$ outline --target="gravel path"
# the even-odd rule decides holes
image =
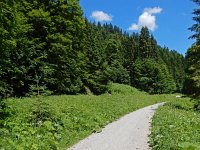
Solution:
[[[160,106],[164,104],[165,103],[159,103],[154,105],[153,105],[140,109],[129,114],[112,123],[107,125],[102,131],[101,133],[95,133],[91,135],[77,144],[67,150],[149,150],[151,149],[148,143],[149,138],[147,137],[150,133],[150,125],[151,119],[156,109]]]

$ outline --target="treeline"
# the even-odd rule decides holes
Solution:
[[[97,67],[89,70],[93,71],[96,70],[102,74],[106,74],[106,78],[110,80],[109,81],[126,84],[130,84],[132,86],[148,92],[153,94],[156,93],[170,93],[175,91],[180,92],[182,88],[184,80],[184,57],[180,54],[175,51],[171,51],[165,47],[163,48],[157,44],[155,38],[151,35],[146,27],[142,28],[140,34],[134,33],[130,36],[127,32],[123,33],[121,29],[111,24],[106,24],[102,25],[99,23],[96,25],[95,23],[91,23],[86,20],[86,33],[88,33],[86,38],[87,42],[84,50],[88,51],[91,56],[90,62],[93,64],[97,63]],[[96,60],[102,60],[102,63],[98,63],[99,61],[96,62]],[[98,68],[101,68],[106,67],[102,71]],[[99,75],[94,78],[98,79]]]
[[[142,28],[140,33],[129,34],[122,31],[119,27],[108,24],[92,23],[83,17],[82,11],[78,0],[48,0],[44,1],[38,0],[1,0],[0,5],[0,95],[3,97],[40,95],[61,94],[74,94],[91,92],[97,94],[108,92],[108,82],[114,82],[127,84],[153,94],[156,93],[166,93],[179,92],[182,90],[184,79],[184,57],[180,54],[165,47],[162,47],[157,44],[156,40],[146,27]]]

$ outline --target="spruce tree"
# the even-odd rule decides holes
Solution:
[[[150,42],[150,35],[149,31],[147,27],[143,27],[140,32],[139,41],[139,50],[138,54],[139,52],[138,56],[143,59],[148,58],[150,58],[150,49],[151,51]]]
[[[104,42],[103,41],[102,31],[99,24],[99,26],[97,26],[93,23],[91,23],[86,20],[86,24],[84,41],[83,42],[84,46],[85,64],[85,71],[83,79],[84,85],[90,89],[92,93],[97,94],[101,94],[107,91],[108,85],[107,87],[109,79],[107,78],[106,71],[107,64],[104,54],[105,56],[103,45]]]
[[[193,27],[189,28],[189,29],[194,32],[196,32],[189,38],[194,38],[196,41],[192,47],[187,50],[186,57],[186,64],[187,66],[186,71],[187,75],[184,89],[185,93],[192,95],[199,98],[200,96],[200,62],[199,64],[200,60],[200,8],[192,10],[194,15],[193,19],[196,23],[191,26]],[[200,110],[200,100],[198,100],[196,101],[196,105],[195,107]],[[193,0],[193,2],[197,4],[197,6],[200,6],[200,0]]]
[[[196,97],[199,97],[200,95],[200,60],[199,62],[200,56],[200,45],[193,45],[192,47],[188,49],[186,56],[186,66],[187,64],[186,73],[186,78],[185,87],[184,89],[185,93],[192,95]]]
[[[60,0],[51,2],[52,6],[50,13],[51,19],[52,24],[50,33],[47,38],[49,40],[47,41],[49,49],[48,54],[48,62],[54,65],[54,70],[55,70],[53,74],[54,82],[50,85],[50,89],[56,92],[56,93],[75,94],[81,91],[83,87],[83,84],[81,80],[80,61],[80,56],[83,50],[82,44],[83,34],[83,30],[85,26],[84,20],[82,16],[82,11],[79,4],[78,0]]]
[[[10,57],[11,49],[12,51],[15,47],[14,33],[15,31],[15,23],[14,25],[15,18],[13,12],[15,11],[14,6],[14,1],[8,1],[4,0],[0,2],[0,54],[1,52],[0,59],[0,97],[5,97],[10,95],[12,90],[11,84],[10,86],[8,83],[8,77],[9,79],[8,73],[10,69],[11,65],[10,61]]]
[[[1,15],[0,19],[0,30],[3,32],[0,32],[1,36],[0,37],[0,50],[1,54],[0,63],[0,93],[3,97],[12,96],[22,96],[25,94],[27,87],[27,78],[29,78],[27,73],[29,64],[30,64],[28,43],[29,43],[28,39],[26,37],[27,31],[30,29],[23,14],[18,10],[21,6],[21,1],[14,1],[10,0],[12,1],[1,1],[0,10],[1,8],[0,15]]]
[[[115,34],[111,34],[108,37],[106,44],[105,51],[106,55],[106,59],[108,63],[108,69],[107,67],[108,76],[109,80],[116,83],[128,84],[130,83],[130,79],[129,75],[127,71],[124,67],[123,65],[124,61],[123,57],[122,46],[121,39],[118,31],[116,27],[116,32]]]
[[[79,59],[79,54],[81,55],[83,49],[82,48],[81,40],[83,36],[84,21],[82,17],[82,12],[80,8],[79,1],[75,0],[63,0],[53,1],[27,0],[28,3],[25,3],[25,8],[24,13],[28,19],[28,21],[32,28],[29,32],[29,38],[33,43],[33,51],[32,74],[32,81],[30,85],[30,92],[34,91],[38,93],[49,93],[50,90],[55,94],[75,94],[81,91],[82,87]]]
[[[196,42],[199,46],[200,42],[200,9],[198,8],[197,8],[193,10],[193,14],[195,15],[193,18],[193,19],[195,22],[196,23],[192,25],[189,29],[190,30],[194,32],[195,33],[191,36],[189,37],[197,40],[196,41]],[[199,7],[200,5],[200,0],[191,0]]]

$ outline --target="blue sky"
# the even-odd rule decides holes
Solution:
[[[85,16],[92,21],[98,20],[102,22],[102,23],[106,22],[110,22],[114,25],[116,25],[123,29],[124,31],[128,31],[130,33],[134,32],[138,32],[142,25],[148,26],[151,31],[159,44],[162,46],[166,45],[168,47],[172,50],[176,50],[181,53],[184,54],[194,41],[192,40],[188,40],[188,37],[193,33],[187,29],[194,23],[192,20],[192,10],[197,6],[190,0],[80,0],[80,3]]]

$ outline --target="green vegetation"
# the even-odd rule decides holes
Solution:
[[[151,143],[154,150],[167,150],[171,149],[178,150],[199,150],[200,148],[200,113],[194,110],[193,107],[194,103],[188,98],[182,98],[170,102],[165,105],[164,107],[160,107],[153,118],[152,128],[151,139]]]
[[[200,69],[200,60],[199,62],[200,54],[200,45],[195,45],[190,48],[189,48],[186,56],[187,66],[186,70],[187,76],[186,76],[184,92],[185,93],[195,98],[196,100],[195,104],[195,108],[198,110],[200,110],[200,77],[199,73]]]
[[[199,45],[200,43],[200,29],[199,31],[200,25],[200,10],[199,8],[200,4],[200,0],[192,0],[197,6],[197,8],[193,9],[193,13],[194,17],[192,18],[195,23],[188,29],[192,31],[195,33],[191,36],[189,37],[195,39],[197,44]]]
[[[146,93],[138,91],[137,89],[124,85],[116,84],[112,84],[110,90],[111,94],[106,94],[99,96],[77,95],[79,96],[60,96],[38,97],[34,98],[12,99],[7,100],[6,103],[9,108],[10,116],[4,120],[0,129],[0,148],[9,149],[66,149],[66,148],[94,132],[98,132],[107,124],[132,111],[158,102],[171,100],[175,96],[171,95],[156,95],[152,96]]]
[[[180,54],[165,47],[164,48],[159,45],[154,37],[149,31],[147,27],[143,27],[140,33],[128,34],[118,27],[111,24],[91,23],[84,17],[78,0],[47,0],[43,1],[39,0],[1,0],[0,5],[0,92],[0,96],[5,98],[41,95],[52,95],[69,94],[73,95],[80,94],[84,94],[89,91],[94,94],[99,95],[108,92],[108,83],[111,82],[130,85],[150,93],[169,93],[183,90],[182,86],[184,79],[184,57]]]
[[[195,22],[189,29],[195,33],[189,38],[192,38],[196,40],[194,44],[187,50],[186,57],[186,78],[184,86],[184,93],[189,95],[196,99],[195,104],[195,109],[200,110],[200,70],[200,10],[199,8],[200,4],[200,0],[192,0],[197,6],[197,8],[193,10],[194,17],[193,18],[193,19]]]
[[[111,83],[109,89],[109,93],[116,95],[118,94],[121,95],[148,95],[147,93],[140,91],[137,89],[127,85],[115,83]]]
[[[200,70],[200,50],[199,9],[194,9],[194,16],[193,20],[196,22],[189,30],[196,32],[190,37],[196,39],[195,43],[188,51],[186,55],[186,65],[185,59],[182,55],[175,51],[159,45],[154,37],[149,31],[147,27],[143,27],[139,33],[128,34],[118,27],[111,24],[91,23],[84,17],[78,0],[0,0],[0,7],[0,125],[0,148],[11,149],[62,149],[69,146],[93,132],[98,132],[103,126],[125,114],[142,107],[162,101],[169,101],[173,100],[175,96],[171,95],[150,95],[146,93],[157,94],[180,92],[184,89],[185,93],[199,99],[200,93],[200,78],[199,74]],[[193,111],[191,103],[187,99],[179,102],[173,102],[168,104],[158,111],[153,123],[152,143],[155,149],[164,148],[198,147],[199,143],[199,113]],[[6,100],[6,98],[15,97],[24,97],[26,96],[38,96],[34,98],[10,99]],[[195,108],[200,110],[200,100],[196,100]],[[62,95],[60,94],[75,95],[79,96],[49,96],[52,95]],[[200,0],[192,0],[199,6]],[[119,83],[119,84],[109,84],[110,82]],[[91,95],[77,95],[86,93]],[[186,69],[186,82],[185,79],[185,67]],[[138,91],[136,88],[146,92]],[[182,143],[185,141],[189,143]]]

